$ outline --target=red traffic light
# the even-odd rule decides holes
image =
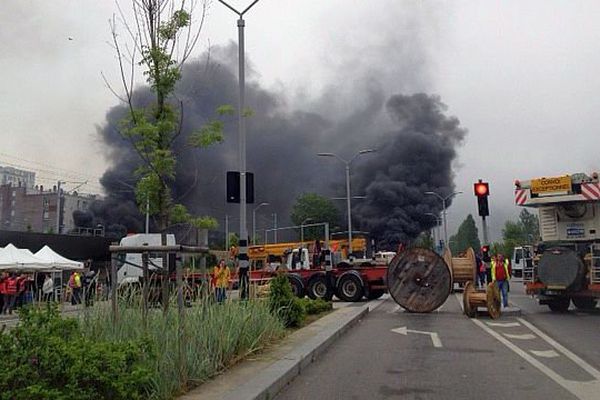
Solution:
[[[480,181],[474,184],[474,192],[477,197],[489,196],[489,183]]]

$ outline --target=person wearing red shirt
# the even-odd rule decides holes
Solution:
[[[511,270],[509,260],[504,258],[503,254],[497,254],[494,258],[491,263],[492,280],[497,282],[500,290],[502,294],[502,303],[504,308],[508,307],[508,283],[511,277]]]
[[[6,281],[7,277],[5,273],[1,273],[0,276],[0,314],[4,313],[5,296],[6,288]]]
[[[18,279],[14,273],[10,277],[6,279],[5,300],[4,309],[4,313],[12,314],[18,294]]]

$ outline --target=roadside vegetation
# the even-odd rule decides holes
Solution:
[[[110,303],[99,303],[87,309],[77,318],[63,318],[55,305],[42,308],[26,308],[19,311],[21,323],[13,329],[0,331],[0,400],[45,399],[96,400],[102,399],[171,399],[208,380],[244,358],[276,342],[286,334],[286,328],[298,328],[332,309],[332,302],[298,298],[293,295],[289,281],[285,275],[279,275],[270,282],[269,298],[246,301],[229,301],[219,305],[209,297],[196,302],[180,314],[176,307],[172,307],[164,314],[160,308],[151,308],[144,318],[141,305],[141,297],[129,293],[127,298],[121,296],[118,317],[114,323]]]

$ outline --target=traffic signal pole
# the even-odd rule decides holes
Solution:
[[[483,182],[481,178],[474,185],[474,193],[477,198],[478,204],[478,213],[482,219],[483,241],[483,245],[489,245],[488,227],[487,226],[486,218],[489,214],[488,195],[489,197],[489,185],[487,182]]]
[[[489,245],[488,236],[488,228],[485,216],[481,216],[482,220],[483,240],[483,244],[485,245]]]

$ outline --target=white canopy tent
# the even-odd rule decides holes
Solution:
[[[28,250],[24,249],[20,249],[9,243],[6,247],[0,249],[0,270],[5,270],[29,272],[39,271],[48,269],[48,264],[43,260],[35,256]]]
[[[49,266],[53,269],[62,270],[82,270],[84,267],[83,263],[76,261],[71,260],[64,257],[52,250],[49,246],[45,245],[44,247],[34,254],[35,257],[43,261],[46,266],[46,270]]]

